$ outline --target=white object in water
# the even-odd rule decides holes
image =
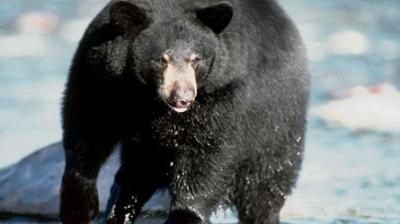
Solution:
[[[346,30],[341,32],[335,33],[328,37],[327,44],[332,52],[336,54],[347,55],[357,55],[365,53],[368,51],[370,44],[368,39],[363,33],[353,30]]]
[[[311,110],[312,115],[318,116],[330,124],[338,124],[343,126],[352,130],[368,130],[388,132],[400,132],[400,92],[393,86],[385,83],[371,87],[364,87],[360,86],[348,91],[347,98],[332,101],[324,105],[315,108]]]
[[[59,19],[57,15],[53,13],[47,12],[29,12],[23,14],[17,18],[16,22],[16,26],[19,31],[25,34],[44,34],[52,31],[57,28],[59,21]]]
[[[5,57],[3,58],[22,57],[37,56],[41,56],[45,55],[49,53],[49,47],[46,39],[43,35],[39,35],[13,34],[15,35],[1,36],[0,39],[0,58]]]

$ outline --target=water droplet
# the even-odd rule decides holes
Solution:
[[[130,223],[130,214],[128,213],[126,214],[125,215],[124,224],[126,224]]]
[[[116,205],[113,205],[111,209],[111,211],[108,217],[109,217],[110,220],[112,218],[115,217],[115,211]]]

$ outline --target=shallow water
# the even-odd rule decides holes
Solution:
[[[0,118],[0,168],[13,163],[35,149],[61,139],[59,109],[59,104],[70,60],[82,31],[87,23],[104,1],[51,0],[14,0],[0,6]],[[341,127],[327,125],[310,115],[306,147],[306,155],[302,174],[297,187],[282,212],[282,220],[286,223],[330,223],[334,224],[383,223],[400,223],[400,160],[400,133],[352,132]],[[400,2],[395,0],[354,0],[350,1],[342,0],[327,1],[319,0],[282,0],[281,2],[297,23],[306,43],[310,55],[313,87],[311,108],[330,101],[329,95],[334,91],[360,85],[366,85],[387,82],[400,87],[400,67],[398,63],[400,55]],[[53,30],[37,34],[28,34],[16,28],[16,21],[22,15],[33,11],[47,12],[57,16],[57,25]],[[215,223],[235,219],[230,214],[227,218],[215,217]],[[27,223],[31,221],[19,218],[5,222]],[[27,38],[31,41],[27,44],[15,44],[15,40],[23,40]],[[144,223],[153,223],[147,219]]]

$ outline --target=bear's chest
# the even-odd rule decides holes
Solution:
[[[219,136],[216,132],[215,126],[210,122],[208,118],[198,116],[198,114],[192,114],[190,111],[185,114],[179,114],[172,112],[153,120],[150,129],[153,143],[154,143],[163,148],[171,149],[192,148],[211,148],[216,146]]]

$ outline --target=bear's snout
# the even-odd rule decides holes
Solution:
[[[194,102],[197,94],[197,87],[195,71],[191,63],[175,63],[171,61],[168,55],[163,55],[166,65],[164,69],[162,77],[163,77],[162,84],[160,87],[160,94],[161,96],[170,108],[179,113],[185,112]]]
[[[180,83],[176,83],[173,87],[170,96],[168,100],[171,105],[176,108],[188,108],[195,100],[196,94],[194,89],[190,86],[184,83],[178,84]]]

